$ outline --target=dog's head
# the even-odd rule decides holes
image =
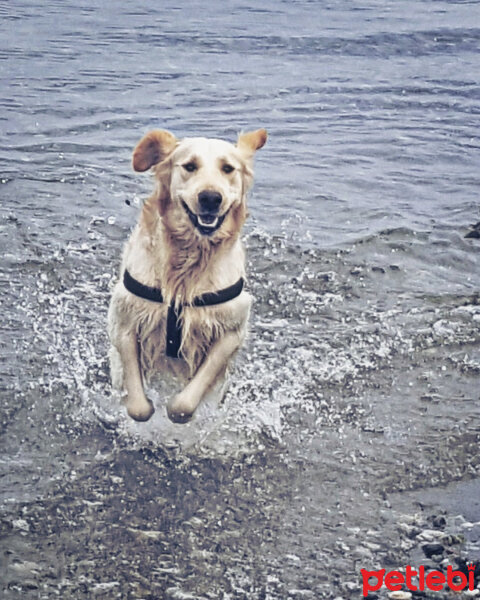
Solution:
[[[239,135],[236,146],[223,140],[202,138],[186,138],[178,141],[170,132],[159,130],[151,131],[141,139],[133,152],[133,168],[137,171],[146,171],[153,166],[158,183],[158,206],[165,225],[170,232],[185,237],[189,232],[199,236],[204,240],[218,241],[237,233],[243,224],[246,214],[246,193],[251,185],[253,176],[252,161],[254,153],[266,143],[267,134],[264,128],[256,131]]]

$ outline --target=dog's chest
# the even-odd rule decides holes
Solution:
[[[183,307],[172,315],[167,304],[156,307],[149,307],[143,311],[137,329],[138,340],[141,348],[142,362],[145,372],[167,368],[176,371],[179,363],[185,361],[194,369],[198,368],[209,348],[225,331],[225,311],[216,307]],[[174,353],[178,358],[172,358],[172,339],[178,336]],[[172,326],[172,316],[176,322]]]

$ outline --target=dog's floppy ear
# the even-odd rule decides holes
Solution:
[[[147,170],[154,165],[164,160],[173,150],[177,144],[177,140],[173,134],[165,130],[153,130],[145,135],[140,141],[134,149],[132,163],[135,171],[142,172]]]
[[[253,156],[256,151],[263,147],[267,139],[267,131],[264,129],[260,129],[255,131],[240,134],[238,138],[237,145],[238,148],[249,157]]]

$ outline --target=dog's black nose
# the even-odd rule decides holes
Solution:
[[[219,211],[218,210],[222,201],[222,196],[219,192],[205,190],[198,194],[198,200],[201,211],[207,212],[211,212],[215,213]]]

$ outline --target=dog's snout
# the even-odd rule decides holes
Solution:
[[[201,210],[207,212],[217,212],[219,208],[222,201],[222,196],[219,192],[206,190],[198,193],[198,199],[199,205]]]

